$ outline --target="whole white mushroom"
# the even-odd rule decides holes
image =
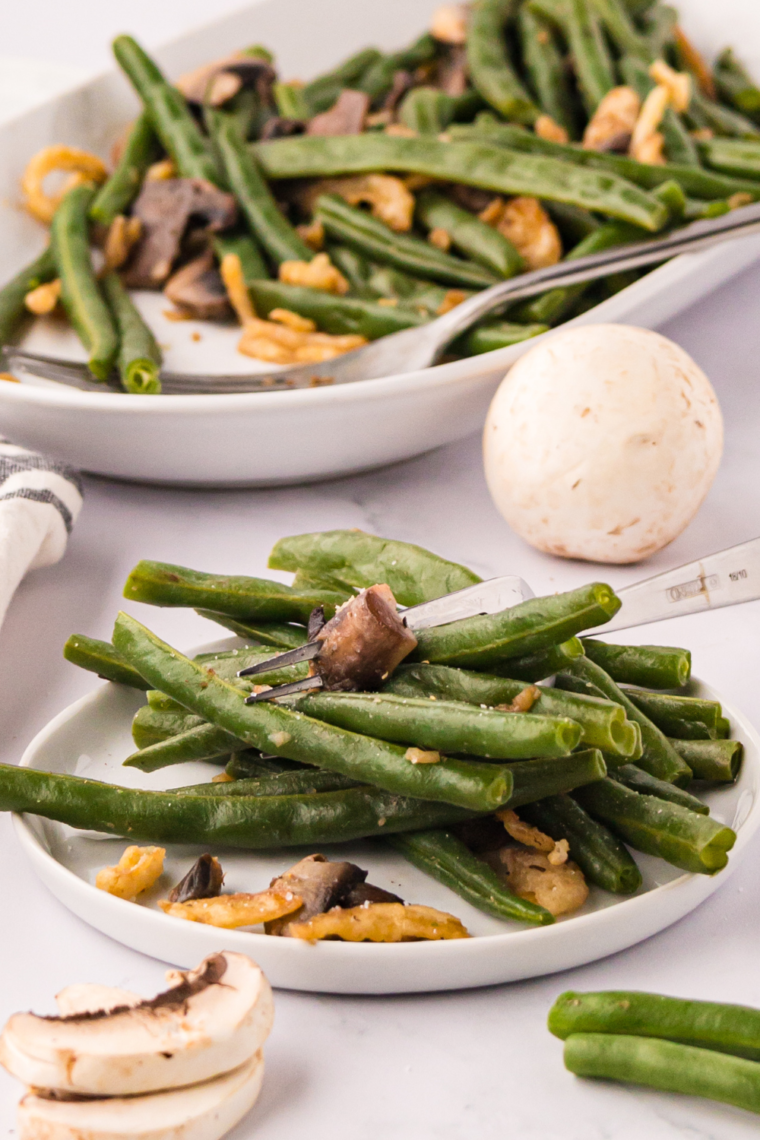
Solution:
[[[544,339],[515,364],[502,382],[489,410],[484,433],[485,476],[495,504],[511,527],[532,546],[558,556],[610,563],[630,563],[648,557],[672,541],[689,524],[709,490],[719,466],[723,445],[723,423],[719,404],[708,378],[683,349],[656,332],[613,324],[571,328]]]

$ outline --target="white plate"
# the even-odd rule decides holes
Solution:
[[[19,442],[87,470],[124,479],[194,485],[266,485],[323,479],[399,461],[479,431],[494,390],[507,369],[531,343],[401,376],[318,390],[238,395],[145,397],[80,391],[43,381],[0,385],[0,431]],[[181,38],[156,54],[172,77],[249,42],[263,42],[275,50],[284,76],[316,74],[367,43],[389,48],[405,43],[423,28],[440,0],[384,0],[379,5],[345,0],[268,0]],[[27,262],[42,245],[42,230],[17,207],[19,177],[30,157],[43,146],[63,142],[107,154],[111,142],[137,109],[135,100],[124,78],[111,72],[0,127],[0,250],[3,279]],[[760,257],[760,236],[669,263],[583,316],[582,322],[614,321],[655,328]],[[144,295],[161,341],[169,344],[165,361],[172,370],[252,371],[257,364],[235,353],[238,331],[195,322],[170,323],[161,318],[162,296]],[[711,0],[682,0],[686,24],[702,46],[721,46],[725,27],[751,64],[760,56],[760,27],[751,0],[725,0],[717,13]],[[55,323],[36,329],[29,344],[81,358],[80,346]]]
[[[706,794],[713,816],[737,829],[738,837],[726,870],[713,877],[684,874],[660,860],[636,854],[645,882],[639,894],[625,900],[593,887],[585,908],[549,927],[535,928],[490,918],[412,866],[378,841],[369,840],[322,849],[328,857],[347,858],[369,870],[369,880],[398,894],[407,901],[434,906],[459,916],[474,936],[471,940],[383,945],[328,942],[314,944],[245,931],[225,931],[162,915],[156,904],[206,848],[174,845],[168,847],[164,875],[143,904],[127,903],[94,887],[97,870],[118,861],[126,841],[84,832],[38,817],[18,816],[14,819],[20,841],[38,874],[58,900],[89,924],[136,950],[183,967],[192,967],[205,955],[224,948],[248,953],[260,964],[275,987],[341,993],[399,993],[468,988],[538,976],[582,965],[629,947],[676,922],[717,890],[742,858],[760,822],[760,737],[746,718],[723,703],[733,736],[744,742],[744,762],[738,784]],[[29,745],[20,764],[49,771],[71,773],[133,787],[168,788],[205,780],[220,769],[198,762],[147,775],[120,763],[134,748],[130,733],[131,717],[144,700],[143,693],[106,683],[62,712]],[[225,888],[255,892],[310,850],[294,848],[265,853],[217,850],[227,874]],[[722,700],[709,686],[695,681],[693,693]],[[212,648],[242,644],[229,640]]]

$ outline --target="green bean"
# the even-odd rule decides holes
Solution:
[[[629,54],[649,61],[650,53],[649,45],[644,38],[637,30],[622,0],[591,0],[591,5],[610,37],[614,45],[621,55]]]
[[[154,129],[165,149],[174,162],[181,176],[188,178],[201,178],[218,185],[220,180],[217,165],[181,93],[167,81],[157,66],[131,36],[120,35],[112,43],[115,58],[138,94]]]
[[[718,57],[713,69],[713,75],[718,91],[723,99],[741,112],[755,120],[760,116],[760,90],[742,64],[738,61],[731,48],[726,48]]]
[[[503,806],[507,808],[519,808],[547,797],[581,789],[585,786],[597,784],[605,779],[607,770],[601,751],[589,748],[564,757],[515,762],[509,765],[508,770],[513,776],[513,788],[508,800]]]
[[[749,140],[715,138],[700,144],[700,151],[709,167],[730,175],[737,175],[754,179],[760,178],[760,143]]]
[[[409,309],[428,319],[448,310],[449,292],[447,288],[432,281],[416,278],[391,266],[374,262],[367,262],[369,272],[366,284],[367,292],[374,298],[384,297],[393,301],[404,308]],[[459,290],[463,299],[473,295],[473,290]]]
[[[61,284],[61,300],[71,323],[88,353],[88,368],[96,379],[103,381],[108,378],[119,348],[118,333],[95,276],[90,255],[87,217],[96,189],[91,183],[84,183],[68,191],[56,212],[51,225],[51,246]]]
[[[683,687],[689,680],[691,673],[691,652],[684,649],[650,645],[628,646],[611,644],[588,638],[582,638],[583,647],[590,660],[602,667],[615,682],[635,685],[655,689],[670,689]]]
[[[602,223],[596,216],[586,210],[563,203],[553,202],[544,202],[545,208],[559,230],[565,248],[573,248],[581,241],[589,235],[599,229]]]
[[[668,1039],[687,1045],[760,1062],[760,1011],[743,1005],[683,999],[637,991],[607,991],[586,993],[569,991],[559,995],[549,1013],[548,1026],[551,1033],[563,1040],[576,1033],[598,1033]]]
[[[421,664],[401,664],[382,690],[402,696],[421,696],[491,707],[510,704],[527,687],[521,682],[492,675],[437,665]],[[581,726],[583,742],[613,755],[632,757],[636,749],[637,734],[626,718],[624,709],[616,703],[595,697],[580,696],[557,689],[539,687],[529,713],[553,717],[571,718]]]
[[[278,582],[244,576],[225,576],[200,572],[172,564],[143,560],[131,571],[124,588],[124,596],[131,600],[164,607],[187,607],[212,609],[240,619],[307,622],[312,609],[323,604],[328,618],[334,615],[335,609],[347,599],[347,595],[325,591],[300,592]]]
[[[243,139],[233,118],[223,112],[208,110],[207,115],[208,125],[229,185],[245,217],[254,239],[266,252],[276,267],[286,260],[310,261],[314,254],[283,215],[259,169],[258,163]]]
[[[0,354],[4,345],[10,343],[19,326],[28,312],[25,306],[25,298],[27,294],[41,285],[53,280],[57,275],[57,269],[52,249],[48,247],[32,262],[18,273],[0,289]]]
[[[712,1051],[652,1038],[580,1033],[567,1038],[564,1051],[564,1066],[577,1075],[617,1080],[662,1090],[698,1096],[736,1106],[756,1113],[760,1112],[760,1064],[742,1058],[719,1056]]]
[[[716,730],[718,740],[719,739],[728,739],[731,731],[731,725],[729,719],[724,716],[719,716],[717,719]]]
[[[451,199],[434,190],[427,190],[417,198],[416,217],[428,231],[441,230],[446,232],[456,250],[501,277],[509,278],[525,270],[525,262],[513,244],[496,229],[483,222],[476,216],[455,204]]]
[[[476,0],[471,9],[467,38],[467,59],[471,82],[485,100],[495,108],[505,118],[532,124],[540,113],[512,66],[506,47],[504,30],[507,20],[511,18],[517,6],[516,0]]]
[[[195,611],[201,616],[211,620],[241,637],[265,645],[269,645],[285,649],[295,648],[306,643],[306,628],[278,622],[267,622],[255,623],[238,621],[223,614],[208,609],[199,609]]]
[[[760,127],[750,119],[713,101],[696,89],[692,93],[689,105],[685,113],[686,118],[698,128],[706,127],[718,134],[739,139],[760,139]]]
[[[433,60],[436,54],[437,46],[432,36],[425,33],[409,47],[399,52],[379,57],[363,72],[356,83],[357,88],[368,94],[373,105],[378,104],[391,89],[396,71],[413,70]]]
[[[190,785],[171,789],[176,795],[204,795],[217,797],[238,796],[248,796],[263,797],[293,795],[310,795],[364,786],[349,778],[339,774],[315,769],[311,770],[304,769],[246,779]]]
[[[119,347],[117,362],[122,384],[127,393],[153,395],[161,392],[160,369],[162,362],[161,350],[153,334],[143,319],[116,272],[111,271],[101,278],[101,285],[119,335]]]
[[[451,803],[477,811],[489,811],[509,800],[512,786],[511,769],[498,765],[455,760],[419,765],[410,762],[403,747],[351,733],[312,719],[272,703],[244,704],[240,690],[197,664],[188,660],[126,614],[118,615],[113,643],[154,685],[197,714],[256,748],[332,770],[402,796],[413,790],[419,798]]]
[[[108,227],[117,216],[124,213],[137,195],[148,167],[159,158],[160,150],[156,136],[147,113],[143,111],[132,125],[125,145],[113,172],[97,192],[90,209],[90,219]]]
[[[301,87],[296,83],[275,82],[273,86],[273,94],[279,115],[284,118],[299,121],[307,120],[310,116],[310,109]]]
[[[474,572],[463,566],[445,559],[413,544],[378,537],[359,530],[334,530],[285,537],[279,540],[272,549],[268,562],[269,568],[295,572],[307,567],[343,584],[346,589],[365,588],[380,582],[389,585],[399,605],[413,606],[479,583],[481,579]]]
[[[570,857],[578,864],[587,879],[595,885],[615,894],[628,895],[635,893],[642,885],[641,872],[623,843],[603,825],[593,818],[568,794],[549,797],[521,808],[520,818],[539,829],[556,841],[563,839],[568,841]]]
[[[549,330],[550,325],[538,323],[523,324],[504,321],[489,321],[474,328],[452,343],[450,351],[459,352],[464,356],[471,356],[498,350],[540,335]]]
[[[209,727],[201,717],[196,716],[184,709],[180,711],[156,709],[147,704],[139,708],[132,721],[132,737],[138,749],[145,749],[197,727],[205,729]],[[220,749],[215,752],[207,752],[208,755],[220,754]]]
[[[447,753],[459,753],[492,759],[518,760],[542,756],[564,756],[580,744],[581,728],[570,719],[475,708],[470,704],[447,701],[431,702],[426,698],[403,697],[392,694],[331,692],[309,695],[295,699],[294,707],[309,716],[361,734]]]
[[[538,682],[552,676],[578,657],[584,655],[582,642],[575,636],[566,641],[524,656],[509,659],[501,668],[505,674],[514,679],[529,682]]]
[[[249,290],[257,312],[266,317],[274,308],[285,308],[313,320],[320,329],[334,335],[357,334],[371,340],[422,324],[427,319],[409,308],[387,306],[346,296],[337,296],[318,289],[290,285],[277,281],[259,281],[251,283]]]
[[[165,694],[157,690],[149,689],[146,693],[147,702],[150,708],[160,711],[168,711],[186,714],[184,707]]]
[[[487,140],[444,142],[429,138],[406,138],[370,133],[364,135],[323,138],[306,136],[274,140],[253,146],[268,179],[318,177],[386,170],[406,171],[511,195],[525,195],[565,202],[625,220],[655,232],[668,220],[662,203],[607,168],[599,173],[549,159],[543,155],[512,154]],[[565,156],[575,161],[577,153],[593,157],[579,160],[592,167],[600,155],[567,146]],[[632,171],[654,169],[631,160],[620,159]],[[646,176],[654,187],[671,176],[667,173]],[[470,128],[450,126],[449,134]],[[511,128],[534,140],[539,136]]]
[[[374,300],[378,295],[371,287],[369,281],[372,263],[365,257],[357,251],[339,243],[328,241],[324,245],[332,262],[341,272],[348,281],[351,294],[367,300]]]
[[[592,115],[603,98],[615,85],[614,69],[610,55],[605,43],[600,23],[588,0],[567,0],[563,25],[566,35],[580,92],[588,113]]]
[[[742,762],[743,746],[741,742],[733,740],[683,740],[671,739],[670,743],[692,770],[695,779],[725,783],[735,783]]]
[[[233,752],[225,768],[226,774],[230,776],[235,780],[240,780],[253,778],[257,779],[299,770],[304,771],[316,772],[316,769],[283,758],[264,754],[254,749],[245,749],[241,751]]]
[[[241,742],[235,737],[208,723],[197,723],[184,730],[179,728],[180,721],[177,717],[177,730],[159,739],[151,740],[150,729],[143,723],[137,726],[137,721],[133,722],[133,734],[139,750],[131,754],[123,762],[123,766],[136,768],[145,772],[151,772],[181,763],[226,757],[241,746]],[[185,716],[185,724],[195,718]],[[159,714],[168,718],[173,714]],[[139,730],[135,736],[135,727]]]
[[[373,65],[381,59],[381,54],[377,49],[368,48],[360,51],[331,71],[306,84],[302,89],[302,94],[311,116],[323,112],[331,108],[345,87],[352,87],[369,69]]]
[[[665,734],[673,737],[687,739],[706,739],[715,738],[718,734],[718,719],[721,715],[721,707],[719,702],[700,698],[679,696],[663,693],[654,693],[636,688],[627,688],[624,693],[634,705],[638,708]]]
[[[311,795],[271,797],[231,796],[197,796],[131,789],[78,777],[11,765],[0,765],[0,811],[28,812],[68,824],[72,827],[128,837],[130,842],[183,843],[258,849],[305,845],[313,848],[375,835],[445,826],[473,817],[472,813],[459,807],[396,796],[371,786]]]
[[[472,617],[419,631],[415,658],[433,663],[458,665],[467,668],[484,669],[512,658],[524,656],[565,641],[584,629],[602,624],[616,613],[621,603],[609,586],[600,582],[549,597],[531,599],[499,613]]]
[[[650,795],[681,806],[702,815],[709,815],[709,807],[696,797],[670,783],[658,779],[633,764],[625,764],[617,767],[610,773],[611,777],[628,788],[646,795]]]
[[[525,69],[542,111],[567,130],[571,137],[577,137],[577,123],[564,59],[557,43],[550,23],[524,5],[519,9],[517,21]]]
[[[643,852],[660,857],[675,866],[693,873],[712,874],[723,869],[728,863],[728,853],[737,839],[734,831],[709,817],[650,795],[642,795],[609,778],[579,789],[574,793],[583,808],[614,830],[629,845]]]
[[[249,287],[252,281],[266,278],[269,272],[258,244],[250,234],[232,231],[226,233],[213,235],[212,244],[215,252],[220,261],[229,254],[233,254],[239,258],[245,284]]]
[[[385,223],[356,207],[350,206],[339,195],[325,194],[317,199],[316,216],[322,223],[328,236],[374,259],[397,267],[418,277],[429,278],[447,285],[469,288],[486,288],[499,280],[495,274],[478,265],[455,258],[437,249],[429,243],[410,235],[394,233]]]
[[[696,145],[681,119],[672,107],[667,107],[660,125],[665,142],[665,153],[669,162],[697,167],[701,165]],[[634,88],[643,101],[655,85],[650,75],[646,60],[634,55],[622,57],[618,65],[624,82]]]
[[[83,635],[72,634],[67,640],[63,649],[64,658],[79,667],[94,673],[105,680],[143,690],[151,687],[140,675],[114,648],[110,643]]]
[[[557,675],[556,683],[559,687],[606,698],[622,705],[629,720],[638,723],[642,733],[643,754],[637,761],[638,766],[658,778],[680,786],[687,785],[691,778],[691,771],[684,761],[672,747],[663,733],[633,702],[627,693],[620,689],[604,670],[586,656],[571,663],[567,670]]]
[[[429,134],[436,136],[442,132],[448,124],[451,97],[438,88],[426,86],[412,88],[403,99],[398,110],[398,118],[401,123],[419,134]]]
[[[389,840],[390,845],[416,867],[442,883],[479,910],[500,919],[512,919],[544,926],[554,922],[553,916],[543,908],[512,894],[489,866],[472,854],[465,844],[448,830],[429,830],[395,837]]]

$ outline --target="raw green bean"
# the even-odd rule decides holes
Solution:
[[[734,831],[709,817],[653,796],[640,794],[609,778],[576,790],[575,795],[584,809],[612,828],[629,845],[643,852],[660,857],[675,866],[693,873],[712,874],[723,869],[728,863],[728,853],[737,839]]]
[[[311,795],[271,797],[231,796],[196,796],[132,789],[77,777],[11,765],[0,765],[0,811],[28,812],[68,824],[72,827],[128,837],[130,842],[181,843],[260,849],[305,845],[312,848],[380,834],[445,826],[473,817],[473,813],[451,805],[396,796],[371,786]]]
[[[401,664],[386,684],[383,691],[405,696],[425,696],[489,707],[509,705],[526,687],[524,683],[492,675],[437,665],[421,664]],[[530,709],[530,714],[569,718],[581,725],[583,742],[612,754],[630,757],[635,754],[637,735],[631,723],[626,720],[625,711],[619,704],[595,697],[580,696],[557,689],[538,687],[536,699]]]
[[[670,783],[660,780],[633,764],[625,764],[617,767],[610,773],[611,777],[630,789],[646,795],[650,795],[679,805],[699,814],[709,815],[709,807],[690,793]]]
[[[563,10],[566,14],[563,25],[567,38],[574,69],[580,92],[588,114],[592,115],[603,98],[615,85],[614,67],[606,45],[600,23],[588,0],[567,0]]]
[[[352,87],[368,71],[370,67],[381,59],[381,54],[377,49],[369,48],[360,51],[331,71],[306,84],[301,90],[311,116],[323,112],[331,108],[345,87]]]
[[[471,82],[485,100],[505,118],[532,124],[540,113],[517,75],[510,61],[505,40],[505,24],[513,15],[517,6],[516,0],[477,0],[471,7],[467,38],[467,59]]]
[[[669,736],[684,739],[708,739],[718,737],[718,720],[721,715],[721,707],[719,702],[700,698],[679,696],[663,693],[650,692],[636,688],[626,688],[625,695],[639,709],[664,733]]]
[[[570,857],[578,864],[587,879],[595,885],[616,894],[627,895],[635,893],[642,885],[641,872],[624,844],[602,824],[595,820],[568,794],[556,795],[520,808],[520,818],[539,829],[556,841],[563,839],[568,841]]]
[[[519,10],[517,20],[525,69],[541,110],[566,129],[571,137],[577,137],[577,125],[572,96],[563,57],[550,24],[524,4]]]
[[[354,780],[336,773],[314,769],[310,770],[304,769],[246,779],[190,785],[171,789],[176,795],[205,795],[218,797],[235,796],[261,796],[307,795],[342,790],[362,786]]]
[[[512,772],[506,766],[457,760],[419,765],[410,762],[403,747],[351,733],[312,719],[272,703],[244,704],[242,691],[183,656],[123,612],[115,625],[114,644],[154,685],[202,717],[254,747],[340,773],[403,796],[415,791],[416,797],[450,803],[477,811],[489,811],[509,800],[512,787]]]
[[[115,58],[138,94],[154,129],[165,149],[174,162],[181,176],[188,178],[201,178],[218,185],[220,180],[217,164],[182,95],[177,88],[169,84],[157,66],[131,36],[120,35],[112,43]]]
[[[389,840],[390,845],[416,867],[441,882],[478,909],[499,919],[512,919],[544,926],[554,922],[553,916],[543,908],[512,894],[489,866],[472,854],[465,844],[448,830],[429,830],[396,837]]]
[[[685,740],[671,739],[670,743],[683,758],[692,770],[695,779],[725,783],[734,783],[741,767],[743,753],[743,746],[741,742],[733,740]]]
[[[23,269],[0,289],[0,354],[4,345],[10,343],[28,311],[25,306],[25,296],[40,285],[53,280],[57,275],[57,269],[52,249],[48,247],[30,264]]]
[[[602,583],[593,584],[554,596],[530,599],[500,613],[466,618],[448,624],[419,631],[415,659],[440,664],[451,664],[467,668],[484,669],[507,660],[548,648],[564,641],[585,629],[603,624],[617,612],[621,603],[609,586]]]
[[[158,141],[147,113],[143,111],[132,125],[124,148],[113,172],[97,192],[90,208],[90,219],[108,227],[117,216],[124,213],[137,195],[148,167],[159,158],[160,152]]]
[[[123,387],[128,393],[151,395],[161,393],[160,369],[162,362],[161,350],[152,332],[144,321],[116,272],[111,271],[101,278],[101,285],[119,335],[119,349],[116,361]]]
[[[417,200],[416,217],[428,231],[442,230],[447,233],[455,249],[501,277],[509,278],[525,270],[525,262],[513,244],[496,229],[488,225],[441,193],[434,190],[429,190],[422,193]]]
[[[689,680],[691,673],[691,652],[684,649],[650,645],[628,646],[612,644],[589,638],[582,639],[586,655],[594,662],[603,668],[616,683],[625,683],[655,689],[670,689],[683,687]]]
[[[373,105],[378,104],[391,89],[396,72],[414,69],[434,60],[437,49],[436,42],[430,34],[425,33],[409,47],[399,52],[382,56],[369,66],[358,79],[356,86],[370,96]]]
[[[282,82],[275,82],[273,86],[273,95],[279,115],[284,118],[299,121],[307,120],[310,116],[310,110],[302,89],[298,84]]]
[[[366,588],[379,582],[388,584],[400,606],[413,606],[479,583],[482,579],[471,570],[457,563],[449,561],[414,544],[383,538],[358,530],[334,530],[290,536],[280,539],[272,549],[268,562],[269,568],[295,572],[307,568],[337,581],[348,590]]]
[[[596,785],[605,780],[607,770],[601,751],[594,749],[588,749],[563,757],[547,759],[537,759],[509,764],[508,769],[513,778],[513,788],[508,800],[503,806],[507,808],[519,808],[547,797],[582,789],[585,785]]]
[[[576,636],[566,641],[524,656],[509,659],[501,668],[505,674],[514,679],[529,682],[538,682],[552,676],[572,661],[584,654],[582,643]]]
[[[283,215],[259,169],[258,163],[240,133],[233,117],[223,112],[208,109],[207,122],[229,185],[244,215],[254,239],[266,252],[276,267],[288,260],[310,261],[314,254]]]
[[[454,352],[460,352],[464,356],[471,356],[498,350],[540,335],[550,330],[549,324],[535,323],[526,324],[503,321],[489,321],[476,327],[453,342],[449,349]]]
[[[641,730],[644,754],[637,760],[637,765],[656,777],[681,786],[687,785],[691,778],[691,769],[672,747],[663,733],[614,682],[603,669],[585,656],[571,663],[567,670],[557,675],[556,683],[559,687],[612,700],[622,705],[629,720],[638,724]]]
[[[749,140],[717,138],[700,143],[700,151],[707,165],[723,173],[755,179],[760,178],[760,143]]]
[[[269,645],[286,649],[295,648],[306,643],[306,628],[279,622],[264,622],[258,623],[242,622],[211,610],[197,609],[197,613],[236,634],[242,638],[256,642],[262,645]]]
[[[738,61],[731,48],[726,48],[718,57],[713,69],[713,75],[718,91],[724,100],[746,115],[755,120],[760,116],[760,90],[742,64]]]
[[[410,235],[396,233],[383,222],[362,210],[347,203],[338,195],[324,194],[317,199],[316,217],[323,223],[326,232],[330,237],[378,261],[389,264],[419,277],[432,279],[447,285],[476,289],[489,287],[498,280],[496,275],[482,266],[467,262],[444,253],[425,241]]]
[[[346,296],[337,296],[318,289],[290,285],[277,281],[261,281],[251,283],[249,290],[257,312],[266,317],[274,308],[285,308],[313,320],[320,329],[334,335],[357,334],[371,340],[424,323],[427,318],[409,308],[385,306],[376,303]]]
[[[548,1015],[548,1029],[557,1037],[564,1039],[575,1033],[599,1033],[669,1039],[680,1043],[760,1062],[760,1011],[743,1005],[683,999],[637,991],[607,991],[586,993],[569,991],[558,996]]]
[[[176,565],[143,560],[131,571],[124,588],[124,596],[129,599],[163,607],[186,607],[211,609],[242,619],[307,622],[312,609],[324,604],[327,618],[333,616],[337,606],[347,600],[347,596],[332,592],[300,592],[278,582],[244,576],[224,576],[195,571]]]
[[[580,1033],[567,1038],[564,1051],[564,1062],[567,1069],[579,1076],[617,1080],[660,1090],[697,1096],[739,1107],[755,1113],[760,1112],[760,1064],[738,1057],[718,1056],[713,1051],[651,1038],[604,1034]]]
[[[123,761],[123,766],[133,767],[145,772],[151,772],[181,763],[226,757],[241,746],[241,741],[213,725],[206,723],[197,723],[184,730],[179,728],[181,718],[177,718],[177,729],[160,739],[151,740],[151,732],[143,722],[138,727],[137,720],[133,723],[133,734],[139,750],[133,753]],[[172,714],[158,714],[163,718],[171,718]],[[189,723],[191,719],[199,720],[185,716],[184,722]],[[167,721],[167,725],[174,722]]]
[[[73,634],[67,640],[63,649],[64,658],[79,667],[95,673],[103,679],[141,690],[150,689],[149,684],[140,675],[114,648],[110,643],[82,635]]]
[[[581,727],[569,719],[475,708],[470,704],[442,701],[431,702],[426,698],[403,697],[392,694],[331,692],[310,695],[295,699],[294,707],[315,719],[369,736],[447,753],[457,753],[492,759],[519,760],[542,756],[562,756],[572,751],[581,741]]]
[[[51,246],[61,284],[61,300],[71,323],[88,353],[88,367],[93,376],[102,381],[108,378],[119,349],[118,333],[107,305],[101,293],[92,265],[89,243],[87,217],[95,192],[95,187],[90,183],[84,183],[70,190],[64,197],[53,218],[51,229]]]
[[[460,183],[511,195],[526,195],[573,204],[639,225],[648,231],[659,231],[667,221],[667,212],[661,203],[614,171],[579,169],[579,161],[592,167],[599,157],[631,164],[626,168],[636,173],[641,168],[651,172],[654,168],[629,160],[568,147],[560,163],[541,154],[512,153],[479,134],[476,141],[443,142],[435,139],[394,137],[373,132],[364,135],[323,138],[306,136],[274,140],[253,146],[268,179],[285,178],[320,177],[385,170],[415,172],[445,181]],[[671,176],[664,166],[655,168],[658,173],[647,175],[653,187]],[[516,132],[534,140],[539,137],[514,126]],[[452,126],[448,133],[472,129]],[[693,191],[694,196],[730,196],[726,194],[702,195]],[[577,159],[578,154],[591,157]]]
[[[266,278],[269,272],[261,251],[251,234],[231,231],[226,233],[213,235],[212,244],[215,252],[220,261],[229,253],[239,258],[245,284],[249,287],[252,281]]]

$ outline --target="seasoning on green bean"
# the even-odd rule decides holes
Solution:
[[[250,283],[249,291],[257,312],[263,317],[268,316],[272,309],[287,309],[313,320],[321,330],[334,335],[357,334],[371,340],[422,324],[428,317],[405,307],[384,306],[377,303],[347,296],[339,296],[317,289],[291,285],[276,281],[261,281]]]
[[[118,215],[124,214],[138,193],[147,170],[160,156],[160,147],[149,116],[143,111],[131,126],[126,142],[114,170],[98,191],[90,208],[90,219],[108,227]]]
[[[719,702],[706,699],[658,692],[651,692],[637,688],[625,688],[625,696],[664,733],[668,736],[685,739],[709,739],[718,737],[718,721],[721,715],[721,706]]]
[[[417,200],[416,217],[428,231],[441,230],[448,235],[454,249],[502,277],[509,278],[525,270],[525,262],[511,241],[492,226],[488,225],[441,193],[434,190],[422,191]]]
[[[157,341],[139,312],[116,272],[112,271],[101,277],[101,285],[119,335],[119,349],[116,361],[123,388],[131,394],[155,395],[161,392],[160,370],[162,362],[162,353]]]
[[[28,312],[25,306],[25,298],[27,294],[41,285],[53,280],[58,273],[52,249],[48,247],[32,262],[12,278],[0,290],[0,353],[4,345],[11,342],[19,326]]]
[[[107,680],[141,690],[149,689],[150,685],[140,675],[114,648],[110,643],[83,635],[72,634],[63,647],[63,655],[66,660]]]
[[[332,107],[345,87],[352,87],[369,69],[373,65],[381,59],[381,54],[376,48],[366,48],[350,57],[331,71],[306,84],[302,89],[302,94],[311,116],[326,111]]]
[[[528,79],[532,87],[541,110],[569,132],[570,137],[577,137],[578,130],[573,99],[564,58],[556,40],[551,24],[524,4],[518,11],[517,21],[523,60]]]
[[[362,786],[358,782],[340,774],[316,769],[299,770],[222,782],[211,782],[169,789],[178,795],[205,795],[217,797],[236,796],[246,796],[265,797],[291,795],[307,795],[342,790]]]
[[[594,583],[569,592],[529,600],[496,614],[477,616],[419,631],[415,658],[433,663],[458,665],[467,668],[484,669],[512,658],[523,657],[565,641],[585,629],[601,625],[612,617],[620,607],[621,603],[610,587],[602,583]]]
[[[591,883],[614,894],[629,895],[636,892],[643,882],[640,870],[625,846],[609,829],[593,818],[568,794],[548,797],[520,808],[520,818],[539,829],[556,841],[563,839],[568,841],[570,857],[576,862]]]
[[[735,843],[736,835],[733,830],[709,817],[653,796],[640,794],[609,778],[578,789],[574,794],[586,811],[610,827],[628,844],[638,850],[663,859],[675,866],[692,873],[713,874],[727,866],[728,853]]]
[[[709,808],[707,804],[683,789],[665,781],[660,780],[633,764],[624,764],[614,768],[610,773],[611,777],[628,788],[646,795],[650,795],[679,805],[699,814],[709,815]]]
[[[200,608],[196,610],[199,615],[212,621],[242,638],[256,642],[262,645],[269,645],[287,649],[296,648],[307,641],[305,628],[281,622],[260,622],[256,623],[239,621],[226,615],[207,609]]]
[[[723,783],[734,783],[741,767],[744,747],[740,741],[723,739],[713,740],[685,740],[671,739],[670,743],[683,758],[692,770],[695,779]]]
[[[507,767],[513,778],[513,787],[508,800],[503,806],[507,808],[519,808],[547,797],[577,790],[581,791],[584,787],[599,784],[606,776],[607,770],[601,751],[587,748],[564,757],[515,762]]]
[[[218,186],[220,179],[216,162],[181,93],[167,81],[155,63],[132,37],[120,34],[113,42],[113,52],[118,63],[137,92],[154,129],[164,147],[174,162],[180,175],[187,178],[202,178]]]
[[[585,654],[599,666],[617,683],[629,684],[654,689],[670,689],[683,687],[691,677],[691,654],[689,650],[663,646],[645,645],[631,646],[612,644],[589,638],[582,638]]]
[[[549,330],[550,325],[541,323],[531,323],[527,324],[492,320],[477,326],[453,342],[450,347],[452,352],[459,352],[466,356],[472,356],[505,348],[540,335]]]
[[[489,866],[472,854],[465,844],[449,831],[441,830],[423,831],[394,837],[387,842],[412,864],[448,887],[476,908],[499,919],[512,919],[542,926],[555,922],[551,913],[536,904],[512,894]]]
[[[476,0],[470,11],[466,50],[471,81],[482,97],[506,118],[532,124],[539,114],[539,110],[517,75],[510,61],[505,40],[505,24],[513,15],[517,7],[516,0]]]
[[[511,658],[501,666],[505,674],[514,679],[529,682],[538,682],[550,677],[563,668],[570,662],[584,655],[583,645],[579,638],[573,637],[565,641],[534,653]]]
[[[92,266],[88,232],[88,214],[96,189],[91,183],[84,183],[70,190],[64,197],[53,218],[51,229],[51,246],[61,284],[61,299],[69,319],[88,354],[88,368],[96,379],[104,381],[108,378],[119,350],[119,340],[116,326],[102,294]]]

